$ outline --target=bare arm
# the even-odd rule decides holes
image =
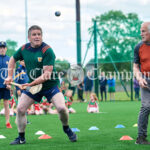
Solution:
[[[147,87],[147,83],[145,79],[142,77],[142,73],[141,73],[139,68],[139,64],[135,64],[134,62],[133,66],[133,69],[134,75],[139,82],[139,84],[142,88],[146,88]]]
[[[8,77],[13,77],[13,72],[15,68],[16,62],[14,58],[12,57],[14,56],[12,56],[9,61],[8,66]]]
[[[13,81],[13,72],[15,68],[15,63],[16,65],[15,59],[12,57],[14,56],[12,56],[9,61],[8,66],[8,77],[6,78],[4,83],[7,84],[8,84]]]
[[[53,66],[44,66],[43,69],[43,74],[34,80],[33,82],[25,84],[23,84],[29,86],[33,86],[39,84],[40,84],[50,79],[52,71],[53,71]]]

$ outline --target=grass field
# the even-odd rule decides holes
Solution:
[[[16,117],[11,117],[11,122],[14,129],[6,129],[5,124],[5,120],[4,116],[0,116],[0,135],[6,136],[6,139],[0,139],[0,150],[59,150],[144,150],[149,149],[149,146],[138,145],[134,145],[137,134],[137,127],[132,127],[137,121],[138,114],[140,107],[140,102],[136,101],[131,102],[127,101],[122,102],[121,100],[117,102],[100,102],[100,112],[104,112],[97,114],[88,114],[86,111],[87,103],[74,103],[73,106],[77,112],[76,114],[70,114],[70,126],[73,128],[77,128],[81,131],[77,133],[78,137],[78,141],[76,143],[72,143],[68,140],[67,136],[63,133],[61,125],[57,115],[50,115],[32,116],[28,116],[28,120],[32,123],[27,126],[26,133],[26,137],[27,143],[24,145],[16,145],[14,146],[8,144],[17,137],[17,130],[16,126],[14,122]],[[39,136],[34,134],[39,130],[41,130],[52,137],[52,139],[40,140],[38,138]],[[118,140],[124,135],[130,135],[134,140],[128,141],[122,141]],[[93,131],[88,130],[91,126],[95,126],[99,128],[99,130]],[[126,127],[118,129],[114,127],[120,123]]]
[[[115,92],[115,100],[118,101],[119,100],[120,101],[124,101],[131,100],[131,92],[128,92],[129,96],[130,97],[127,96],[125,92]],[[74,96],[74,100],[77,101],[78,99],[78,97],[76,93]],[[110,100],[110,96],[108,92],[107,94],[107,100],[109,101]],[[135,100],[134,98],[134,94],[135,94],[133,91],[133,100]],[[99,94],[99,101],[100,99],[100,92]],[[85,98],[85,93],[83,97]]]

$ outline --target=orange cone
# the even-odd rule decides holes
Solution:
[[[39,139],[51,139],[52,137],[46,134],[43,135],[38,138]]]
[[[124,136],[123,136],[119,139],[122,140],[132,140],[134,139],[127,135]]]

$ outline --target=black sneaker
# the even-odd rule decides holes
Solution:
[[[26,140],[24,138],[23,140],[19,137],[17,137],[14,141],[9,144],[11,145],[24,144],[26,143]]]
[[[77,140],[77,136],[73,131],[73,135],[72,136],[68,136],[70,141],[72,142],[76,142]]]
[[[150,143],[146,138],[146,137],[141,136],[137,138],[135,144],[150,145]]]

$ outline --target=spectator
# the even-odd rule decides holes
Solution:
[[[40,106],[40,103],[36,102],[32,105],[34,106],[34,114],[36,115],[40,115],[44,114],[43,110]]]
[[[101,101],[103,101],[103,93],[105,96],[105,102],[107,99],[107,94],[106,90],[107,80],[105,76],[105,73],[103,72],[101,72],[101,75],[99,80],[100,88],[101,97]]]
[[[60,89],[64,96],[66,89],[67,91],[67,86],[65,85],[65,81],[62,81],[61,84],[61,88]]]
[[[72,91],[71,90],[67,90],[65,93],[64,98],[65,96],[65,104],[67,108],[69,113],[76,113],[75,109],[71,107],[72,103],[72,100],[71,102],[70,97],[72,97]]]
[[[90,96],[90,100],[87,107],[87,112],[90,113],[98,113],[99,112],[99,108],[98,103],[97,104],[98,99],[95,93],[91,93]]]
[[[150,22],[145,22],[141,24],[140,32],[142,41],[141,41],[135,46],[134,53],[134,63],[133,65],[134,75],[138,81],[141,89],[141,108],[139,113],[138,124],[138,136],[135,143],[136,144],[150,145],[150,143],[147,139],[148,124],[149,120],[150,110],[150,77],[150,57],[149,53],[150,47]]]
[[[85,101],[88,101],[89,96],[91,93],[93,85],[93,81],[91,72],[89,71],[88,70],[87,75],[84,79],[84,83],[85,93]]]
[[[110,94],[110,101],[114,101],[115,99],[115,80],[111,74],[110,77],[107,81],[108,87],[108,91]]]
[[[8,74],[7,70],[8,68],[8,64],[10,57],[6,55],[7,48],[6,43],[6,42],[1,41],[0,44],[0,99],[3,99],[4,108],[5,112],[6,124],[6,128],[12,128],[12,127],[9,120],[10,118],[9,103],[9,99],[11,98],[10,93],[10,91],[4,83],[4,80],[7,78]]]
[[[45,96],[44,98],[43,96],[42,101],[40,105],[41,110],[42,108],[43,114],[46,114],[50,112],[50,104],[47,100]]]
[[[81,101],[79,102],[84,102],[83,95],[83,93],[84,83],[82,82],[77,86],[78,90],[78,99]]]
[[[69,86],[68,89],[72,91],[72,96],[70,98],[72,102],[73,100],[73,98],[75,93],[76,87],[70,83],[69,82]]]
[[[29,79],[28,75],[27,74],[27,70],[26,69],[24,60],[19,61],[20,65],[19,66],[16,70],[16,73],[14,78],[15,82],[15,83],[22,84],[28,83]],[[22,92],[23,94],[23,90],[21,90],[17,85],[16,87],[16,96],[18,101],[17,105],[18,105]],[[27,123],[29,124],[30,123],[27,119]]]
[[[56,108],[53,104],[54,103],[50,103],[50,107],[49,114],[58,114],[58,112]]]
[[[23,84],[28,83],[29,79],[27,74],[26,71],[27,73],[25,66],[24,60],[23,60],[19,62],[20,64],[18,68],[16,69],[16,73],[14,78],[15,82],[19,84]],[[24,91],[22,90],[17,86],[16,85],[17,99],[18,97],[18,101],[20,97],[22,92]]]

